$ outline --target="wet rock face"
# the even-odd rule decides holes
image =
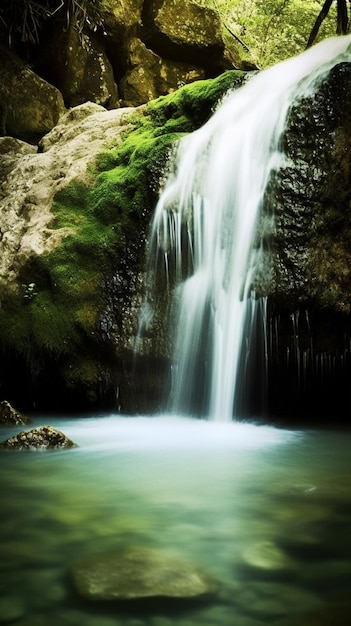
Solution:
[[[319,306],[349,314],[351,310],[351,185],[351,115],[348,104],[351,97],[351,64],[343,63],[334,67],[314,98],[307,98],[293,106],[289,117],[288,128],[282,141],[288,158],[288,164],[280,170],[272,180],[267,192],[267,204],[274,213],[276,232],[271,242],[273,251],[274,279],[273,289],[279,300],[287,302],[312,301]]]
[[[351,94],[351,63],[341,63],[333,68],[315,96],[306,98],[294,105],[290,112],[287,129],[282,140],[287,159],[286,165],[273,175],[267,189],[265,201],[265,209],[274,215],[274,232],[269,239],[268,249],[272,264],[272,281],[268,288],[269,347],[269,408],[275,412],[312,415],[319,419],[344,419],[350,408],[350,398],[347,390],[351,372],[350,340],[351,332],[351,117],[349,105]]]
[[[67,448],[71,448],[77,445],[60,431],[50,426],[43,426],[27,431],[22,431],[16,435],[0,443],[0,448],[11,450],[36,450],[34,449],[45,450]]]
[[[119,552],[98,554],[84,558],[73,565],[72,570],[73,583],[78,593],[85,598],[93,601],[112,600],[133,600],[151,598],[193,598],[213,593],[216,588],[214,581],[201,571],[179,558],[161,551],[143,547],[131,547]]]

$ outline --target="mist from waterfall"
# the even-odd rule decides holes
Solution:
[[[172,168],[156,207],[150,235],[149,286],[157,288],[161,271],[168,287],[171,308],[169,332],[176,332],[172,373],[171,408],[176,413],[193,413],[219,421],[231,421],[233,417],[245,413],[245,399],[264,393],[267,353],[265,338],[265,300],[257,297],[253,290],[254,278],[261,268],[264,235],[274,228],[274,211],[260,220],[266,186],[272,171],[282,167],[287,159],[281,151],[281,140],[290,106],[299,99],[312,94],[334,65],[343,61],[351,61],[351,36],[326,40],[298,56],[252,76],[244,85],[228,94],[206,124],[180,141]],[[147,296],[140,320],[141,326],[148,325],[144,313],[151,308]],[[246,369],[254,363],[250,378]]]

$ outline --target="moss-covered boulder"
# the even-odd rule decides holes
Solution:
[[[91,103],[73,109],[60,119],[60,123],[41,141],[39,153],[14,156],[15,161],[8,172],[3,173],[3,196],[0,200],[3,224],[3,253],[1,259],[0,372],[4,393],[13,398],[18,378],[22,378],[21,397],[29,406],[40,408],[66,408],[79,410],[116,406],[120,401],[124,409],[137,406],[138,391],[127,366],[131,360],[138,322],[137,317],[143,280],[145,245],[150,219],[170,153],[178,139],[205,123],[224,93],[242,79],[242,72],[226,72],[216,79],[196,82],[140,108],[109,111]],[[159,345],[155,358],[165,360],[164,346]],[[160,372],[163,366],[151,368],[153,372]]]
[[[92,555],[82,559],[73,565],[72,570],[73,583],[77,592],[83,597],[92,601],[112,600],[117,601],[136,600],[151,598],[155,600],[163,598],[173,599],[195,598],[214,593],[217,586],[214,580],[197,568],[177,556],[171,555],[164,551],[143,547],[131,547],[120,551]]]

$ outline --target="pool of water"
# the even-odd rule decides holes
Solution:
[[[347,625],[350,616],[351,536],[351,431],[289,430],[250,423],[221,424],[167,416],[134,418],[111,415],[64,419],[46,417],[34,420],[28,429],[40,424],[50,424],[61,430],[78,444],[77,448],[52,452],[23,452],[1,451],[0,584],[0,624],[16,623],[22,626],[143,626],[257,626],[261,625],[294,626]],[[156,600],[147,607],[91,602],[79,598],[73,589],[69,573],[72,563],[87,555],[137,545],[169,551],[203,570],[218,582],[218,591],[212,596],[187,605],[182,604],[169,606]],[[2,428],[0,438],[4,440],[22,428]]]

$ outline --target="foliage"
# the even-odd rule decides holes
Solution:
[[[235,38],[235,45],[241,47],[243,57],[263,68],[302,52],[307,44],[309,36],[322,5],[321,0],[195,0],[199,4],[214,8],[219,11],[222,21],[227,27],[224,32],[225,38],[230,43],[230,36],[228,32],[228,27]],[[318,35],[318,41],[336,33],[336,6],[334,1],[333,6],[322,25]],[[238,39],[242,42],[241,46]]]
[[[100,14],[99,10],[103,0],[1,0],[0,15],[0,32],[7,36],[8,42],[12,45],[15,41],[34,43],[39,43],[40,39],[40,32],[47,21],[58,19],[64,20],[68,23],[73,18],[81,29],[86,24],[95,27],[101,24]]]

